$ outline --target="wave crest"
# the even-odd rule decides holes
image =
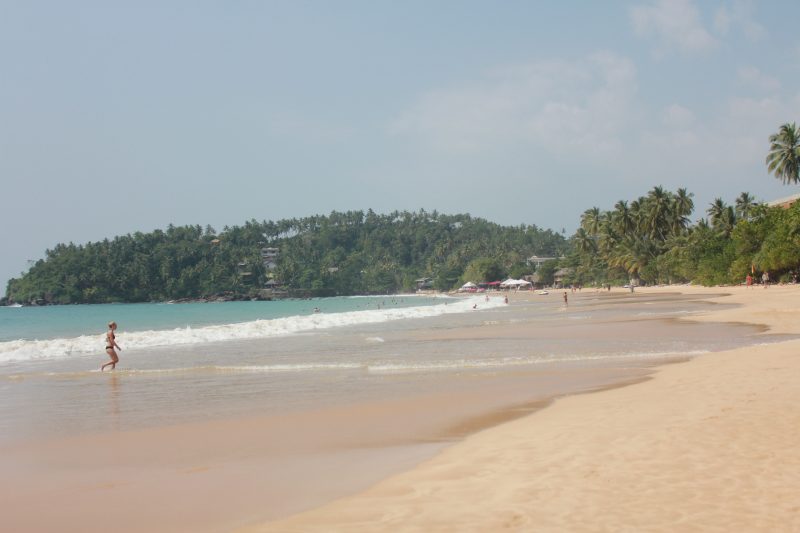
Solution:
[[[335,313],[318,313],[311,315],[298,315],[280,318],[194,328],[189,327],[166,330],[153,330],[133,332],[118,332],[117,340],[124,350],[131,346],[131,351],[155,347],[187,345],[237,340],[249,340],[289,335],[317,330],[406,319],[423,318],[470,311],[477,304],[481,310],[502,306],[503,302],[498,297],[485,302],[481,296],[463,299],[449,300],[439,305],[355,311]],[[0,342],[0,363],[63,358],[75,355],[104,352],[105,334],[46,340],[21,340]]]

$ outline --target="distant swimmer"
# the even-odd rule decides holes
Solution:
[[[120,350],[122,349],[116,342],[114,333],[117,328],[117,323],[113,321],[108,324],[109,329],[106,335],[106,352],[111,359],[111,361],[101,366],[101,371],[105,370],[105,367],[110,365],[112,370],[115,369],[115,365],[120,361],[115,349]]]
[[[319,307],[314,307],[313,312],[315,313],[319,313],[321,312]]]

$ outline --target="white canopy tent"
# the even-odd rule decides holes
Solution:
[[[479,286],[472,282],[468,282],[466,283],[460,287],[459,291],[466,291],[471,289],[475,289]]]
[[[500,286],[506,288],[516,288],[523,287],[531,285],[531,282],[524,280],[516,280],[511,278],[503,282],[502,282]]]

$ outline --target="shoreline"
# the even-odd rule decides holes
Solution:
[[[800,416],[796,407],[800,399],[800,388],[790,380],[800,369],[800,340],[788,340],[705,354],[678,364],[658,365],[650,378],[632,385],[558,398],[545,408],[467,436],[411,470],[382,481],[366,491],[285,519],[249,527],[240,531],[488,531],[500,529],[550,531],[647,530],[665,531],[730,530],[768,531],[800,529],[800,506],[795,504],[796,487],[800,485]],[[794,302],[800,295],[800,288],[793,286],[715,288],[726,294],[706,296],[713,289],[688,286],[637,288],[639,292],[681,292],[715,303],[738,304],[677,320],[755,325],[769,328],[761,333],[798,335],[800,311]]]
[[[0,500],[7,504],[6,524],[16,531],[40,531],[55,528],[51,517],[57,517],[59,531],[98,531],[117,517],[124,517],[124,524],[115,525],[116,531],[229,531],[271,518],[279,519],[329,503],[348,494],[355,494],[389,477],[406,472],[472,433],[521,417],[550,405],[552,397],[480,411],[474,394],[454,396],[441,393],[348,405],[329,406],[311,411],[194,422],[155,427],[37,439],[24,439],[0,445],[0,469],[16,482],[0,484]],[[580,394],[620,386],[620,382],[644,379],[641,372],[625,379],[618,370],[605,370],[607,384],[589,383],[586,387],[566,394]],[[502,379],[491,388],[481,386],[482,393],[499,393],[502,385],[530,383],[530,377],[519,375]],[[168,508],[153,501],[152,494],[161,494],[157,501],[170,500]],[[42,506],[43,494],[61,494]],[[133,500],[146,505],[133,508],[130,504]],[[575,378],[576,372],[567,369],[564,374]],[[142,502],[142,489],[151,494]]]
[[[641,353],[676,334],[687,343],[711,333],[713,340],[704,346],[725,346],[726,334],[738,338],[739,329],[717,330],[717,326],[682,325],[680,316],[662,316],[703,309],[707,298],[724,298],[719,291],[686,298],[669,286],[658,297],[637,300],[620,289],[608,298],[589,289],[574,295],[575,308],[562,306],[560,294],[551,295],[544,315],[526,302],[543,301],[537,293],[512,293],[510,307],[500,307],[498,316],[478,315],[454,327],[415,329],[412,336],[400,329],[386,339],[435,343],[451,357],[487,349],[509,341],[516,351],[546,338],[556,343],[578,339],[623,340],[635,356],[602,366],[557,362],[529,368],[510,368],[465,378],[435,378],[438,387],[398,396],[381,387],[382,394],[359,403],[326,405],[309,410],[217,418],[137,429],[123,423],[105,432],[25,441],[15,439],[1,447],[0,469],[9,474],[6,485],[0,484],[0,501],[6,502],[8,524],[18,531],[36,531],[57,528],[66,531],[88,531],[117,519],[119,531],[179,531],[276,530],[280,531],[323,510],[370,494],[376,487],[420,470],[464,444],[509,425],[549,412],[571,398],[589,398],[646,383],[666,363],[684,359],[653,350],[654,359],[640,359]],[[123,410],[138,378],[133,376],[109,376],[108,389],[93,392],[109,396],[112,410]],[[319,530],[352,530],[352,524],[338,516],[320,523]],[[596,311],[609,314],[600,322],[585,320]],[[402,500],[386,504],[387,513],[395,513]],[[399,529],[397,523],[357,529]],[[507,452],[502,441],[492,451],[500,457]],[[423,523],[418,530],[439,530],[441,526]],[[752,335],[764,329],[750,327]],[[470,529],[456,521],[457,529]]]

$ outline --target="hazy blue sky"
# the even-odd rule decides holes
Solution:
[[[4,229],[0,259],[0,286],[60,241],[80,243],[177,224],[226,225],[351,209],[464,211],[504,224],[530,223],[572,233],[582,211],[595,205],[608,210],[616,200],[635,198],[656,185],[694,191],[698,217],[717,195],[730,202],[743,190],[765,201],[799,192],[768,175],[764,163],[769,137],[782,123],[800,120],[800,2],[695,1],[569,2],[509,1],[235,1],[37,2],[0,2],[0,222]]]

